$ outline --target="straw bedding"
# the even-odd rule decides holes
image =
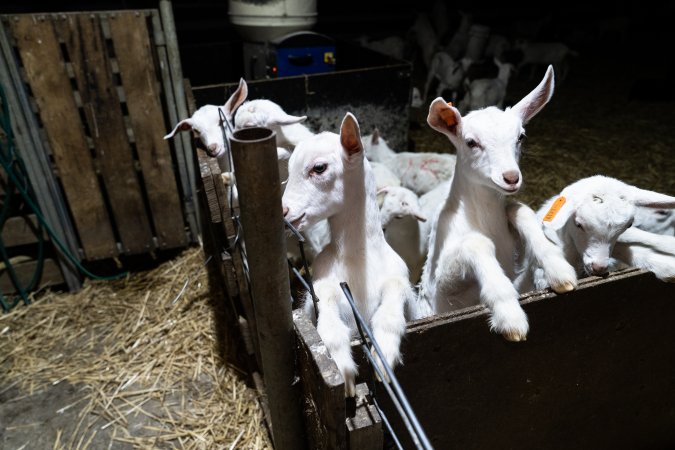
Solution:
[[[248,389],[236,370],[225,365],[216,353],[213,314],[202,249],[193,248],[152,270],[133,274],[123,280],[112,282],[86,282],[82,291],[70,294],[43,293],[35,296],[32,306],[18,308],[0,318],[0,440],[4,448],[43,448],[66,449],[107,448],[173,448],[196,449],[229,448],[263,449],[271,447],[255,391]]]

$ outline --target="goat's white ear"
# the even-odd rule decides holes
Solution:
[[[235,91],[226,102],[224,106],[224,110],[228,117],[232,117],[234,112],[246,99],[248,95],[248,89],[247,84],[243,78],[241,77],[239,85]]]
[[[542,222],[545,228],[549,228],[555,230],[559,230],[565,225],[576,209],[573,200],[562,195],[560,195],[550,202],[549,207],[542,220]]]
[[[166,140],[172,138],[175,134],[179,132],[191,130],[193,127],[191,118],[189,118],[181,121],[180,121],[170,133],[164,136],[165,141]]]
[[[630,198],[635,206],[642,206],[654,208],[675,208],[675,197],[670,196],[656,192],[642,189],[630,185]]]
[[[307,116],[295,116],[287,114],[284,111],[277,116],[273,117],[273,122],[279,125],[290,125],[304,122],[307,118]]]
[[[461,115],[459,111],[449,103],[446,103],[442,97],[438,97],[430,104],[429,113],[427,118],[427,122],[433,129],[449,136],[457,136],[461,125]]]
[[[378,195],[378,196],[382,194],[383,195],[388,193],[389,191],[389,186],[385,186],[377,190],[376,195]]]
[[[527,124],[549,101],[553,94],[555,81],[553,67],[549,65],[543,79],[538,86],[515,105],[513,106],[512,111],[518,115],[522,119],[523,124]]]
[[[353,113],[347,112],[342,122],[340,130],[340,142],[346,154],[347,159],[351,160],[354,155],[363,154],[363,146],[361,138],[359,125]]]

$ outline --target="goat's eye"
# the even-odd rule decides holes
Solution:
[[[477,141],[473,139],[468,139],[467,138],[466,143],[468,147],[474,149],[479,147],[479,145]]]
[[[634,219],[631,219],[628,224],[628,228],[632,227],[634,222]]]
[[[522,143],[525,139],[526,137],[525,133],[521,133],[518,137],[517,141],[518,143]]]
[[[312,171],[313,173],[320,174],[324,172],[327,168],[327,164],[323,163],[318,163],[313,166]]]
[[[581,230],[583,231],[584,229],[581,223],[577,221],[575,221],[575,226]]]

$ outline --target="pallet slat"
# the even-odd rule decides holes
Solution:
[[[11,27],[25,71],[29,83],[40,112],[40,117],[49,137],[49,142],[60,174],[61,182],[75,222],[86,258],[93,259],[110,257],[117,254],[115,240],[93,165],[91,156],[77,110],[70,83],[52,22],[36,16],[22,15],[10,21]]]
[[[33,244],[38,242],[37,229],[37,220],[35,214],[30,214],[26,216],[20,216],[10,217],[4,224],[2,231],[2,238],[4,245],[8,247],[15,246]],[[49,239],[47,233],[44,233],[45,240]]]
[[[64,283],[63,277],[57,263],[51,259],[45,259],[42,273],[37,285],[39,289],[49,286],[59,285]],[[27,262],[18,263],[13,266],[21,284],[25,286],[32,279],[37,263],[36,261],[25,261]],[[0,291],[4,294],[15,294],[16,290],[5,267],[0,270]]]
[[[110,31],[116,57],[118,62],[132,127],[154,224],[160,248],[173,248],[187,244],[187,237],[175,175],[173,171],[169,144],[163,138],[167,129],[164,119],[160,97],[158,78],[154,68],[152,51],[145,15],[129,11],[111,14],[109,21]]]
[[[140,186],[127,136],[126,129],[109,59],[98,16],[79,15],[68,15],[66,19],[55,23],[69,54],[85,115],[92,137],[103,180],[120,237],[124,253],[138,254],[148,252],[152,247],[152,233],[143,202]]]

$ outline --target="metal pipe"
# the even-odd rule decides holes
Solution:
[[[251,128],[236,131],[230,140],[234,169],[236,179],[251,286],[265,388],[269,404],[274,445],[277,450],[294,450],[306,448],[306,442],[301,410],[299,384],[294,382],[296,376],[293,326],[281,200],[281,187],[278,169],[275,132],[266,128]]]

